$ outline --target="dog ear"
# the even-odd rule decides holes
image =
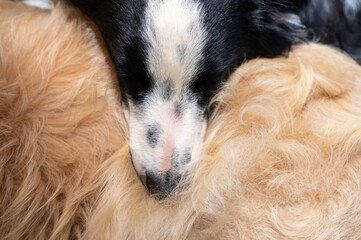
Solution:
[[[249,12],[249,31],[250,41],[247,41],[252,45],[247,49],[251,49],[248,57],[255,57],[259,56],[270,57],[274,57],[283,52],[287,52],[291,47],[291,45],[297,42],[304,41],[306,37],[305,27],[301,23],[299,17],[296,13],[299,4],[302,4],[298,1],[280,0],[279,1],[266,0],[262,1],[253,1],[257,6],[254,10]]]

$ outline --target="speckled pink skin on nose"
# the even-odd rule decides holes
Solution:
[[[169,129],[169,133],[166,133],[165,142],[162,151],[163,153],[161,157],[160,162],[158,166],[158,170],[162,172],[166,172],[170,170],[172,166],[172,152],[175,146],[175,140],[178,134],[180,134],[182,130],[183,126],[183,118],[178,114],[174,105],[173,105],[171,109],[171,118],[173,129]]]

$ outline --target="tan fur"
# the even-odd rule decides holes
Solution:
[[[91,31],[75,12],[60,5],[51,13],[17,4],[0,2],[0,239],[361,239],[361,160],[360,156],[361,122],[361,68],[351,59],[331,48],[313,44],[296,47],[288,58],[258,59],[245,64],[234,73],[215,100],[219,104],[209,126],[201,159],[193,163],[185,187],[176,197],[161,201],[151,198],[136,176],[129,159],[126,138],[126,124],[122,116],[115,76],[101,47]]]
[[[79,236],[83,230],[94,199],[93,193],[100,190],[88,183],[94,181],[100,164],[124,144],[123,122],[119,116],[121,111],[115,94],[114,77],[91,31],[84,23],[80,23],[69,14],[67,10],[63,11],[59,7],[52,13],[31,8],[24,5],[3,2],[0,6],[0,158],[0,217],[0,239],[50,239],[66,239]],[[118,118],[123,123],[119,125]]]

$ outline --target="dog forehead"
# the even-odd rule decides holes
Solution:
[[[202,57],[202,51],[206,37],[206,33],[202,22],[203,16],[200,4],[191,0],[150,0],[146,7],[145,14],[146,18],[144,27],[145,29],[143,36],[147,43],[146,54],[146,66],[154,81],[159,81],[170,80],[176,86],[190,82],[199,69],[199,63]]]

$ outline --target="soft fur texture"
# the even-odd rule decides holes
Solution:
[[[313,44],[296,47],[288,58],[260,59],[246,63],[233,74],[214,101],[219,103],[210,122],[201,158],[192,163],[192,170],[183,188],[175,197],[160,201],[149,195],[137,177],[128,158],[127,129],[120,105],[115,75],[101,46],[90,28],[70,9],[58,6],[51,13],[15,3],[0,2],[0,239],[361,239],[361,160],[360,156],[361,122],[361,93],[360,84],[361,68],[350,58],[328,47]]]
[[[288,16],[295,7],[292,0],[135,0],[69,0],[96,24],[103,38],[116,70],[124,101],[129,131],[129,143],[132,162],[139,176],[151,193],[161,198],[171,195],[181,178],[185,176],[188,170],[188,163],[199,157],[199,147],[203,141],[208,123],[209,110],[208,105],[222,84],[238,66],[247,60],[259,57],[273,57],[287,54],[293,44],[304,38],[305,33],[298,21]]]
[[[308,33],[308,38],[317,41],[335,46],[345,51],[349,54],[361,65],[361,0],[295,0],[298,4],[298,14],[300,18],[300,22],[304,25]]]
[[[187,163],[197,158],[200,152],[198,147],[202,142],[208,122],[207,116],[212,113],[207,106],[222,84],[237,67],[247,60],[262,57],[277,57],[288,52],[293,44],[306,39],[336,46],[350,54],[361,64],[361,0],[136,0],[69,0],[96,24],[100,31],[115,66],[124,99],[127,104],[127,120],[129,127],[129,144],[134,168],[150,192],[160,197],[170,195],[178,182],[187,173]]]

